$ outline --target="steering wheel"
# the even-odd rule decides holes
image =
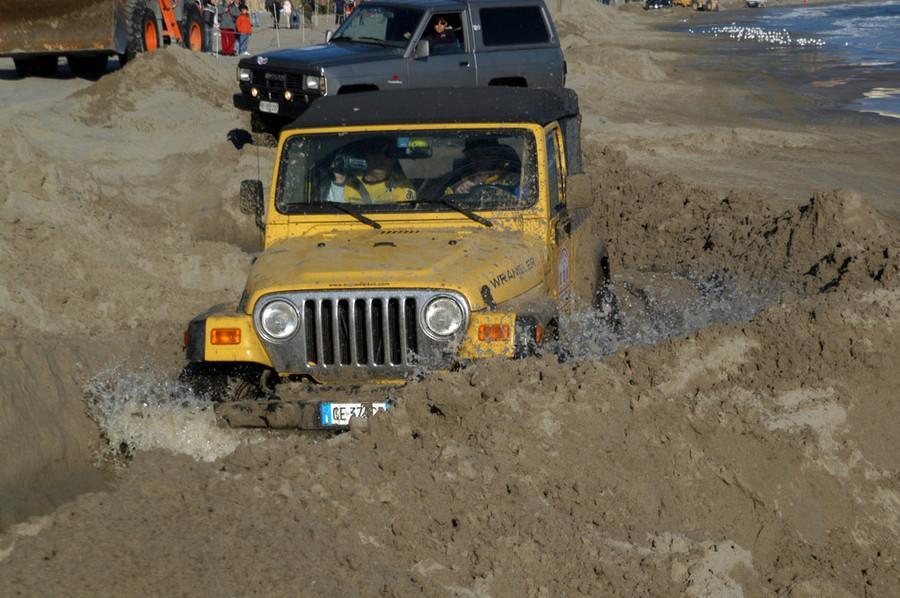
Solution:
[[[479,184],[472,187],[468,194],[471,197],[482,203],[505,203],[510,200],[514,201],[517,199],[514,193],[510,191],[505,186],[496,184]]]

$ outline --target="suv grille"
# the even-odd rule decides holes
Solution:
[[[303,75],[291,74],[256,70],[252,70],[251,82],[253,86],[265,91],[283,92],[289,90],[295,93],[301,93],[303,90]]]
[[[260,330],[260,315],[264,306],[272,299],[286,300],[294,305],[300,317],[299,329],[291,338],[280,342],[261,337],[275,368],[280,372],[310,375],[318,379],[359,379],[381,376],[402,377],[421,367],[430,368],[448,366],[454,357],[457,344],[465,329],[463,325],[457,338],[436,340],[425,334],[420,325],[420,313],[431,298],[440,295],[451,295],[462,305],[467,317],[468,303],[457,293],[429,290],[359,290],[330,292],[292,292],[269,295],[257,302],[254,312],[255,327]]]

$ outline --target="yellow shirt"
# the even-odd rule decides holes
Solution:
[[[393,203],[413,201],[416,199],[416,193],[408,179],[400,175],[391,175],[385,180],[374,183],[369,183],[362,179],[349,180],[345,185],[344,194],[344,201],[351,203],[371,204],[384,203]]]

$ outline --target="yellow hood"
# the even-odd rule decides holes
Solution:
[[[339,230],[326,234],[290,238],[272,245],[252,266],[247,285],[249,314],[259,297],[269,293],[296,290],[318,290],[348,288],[429,288],[455,290],[466,296],[473,311],[487,307],[483,287],[487,287],[494,302],[498,304],[513,298],[542,283],[545,275],[546,255],[541,243],[518,232],[482,228],[478,229]]]

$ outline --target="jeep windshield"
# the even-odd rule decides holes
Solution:
[[[526,209],[534,205],[538,195],[534,136],[527,129],[474,129],[294,135],[286,140],[281,157],[276,194],[276,207],[279,212],[289,214],[335,212],[335,204],[348,204],[358,211],[372,212],[447,211],[465,212]]]
[[[401,48],[406,47],[415,32],[424,13],[421,9],[377,5],[365,3],[356,8],[349,19],[337,30],[331,42],[347,42],[364,43]]]

